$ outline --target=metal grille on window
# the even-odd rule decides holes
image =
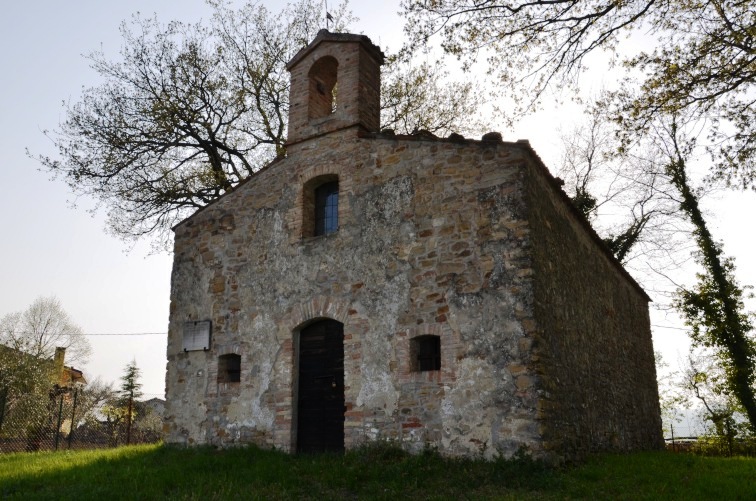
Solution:
[[[315,189],[315,235],[325,235],[334,232],[338,230],[338,181],[324,184]]]

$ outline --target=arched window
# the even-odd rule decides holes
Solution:
[[[410,350],[410,367],[413,372],[432,371],[440,370],[441,366],[440,337],[435,335],[421,335],[411,339]]]
[[[308,74],[309,80],[309,116],[310,120],[326,117],[333,113],[336,109],[337,72],[338,68],[338,63],[336,59],[330,56],[325,56],[314,63]]]
[[[303,237],[326,235],[337,231],[339,227],[339,183],[337,175],[329,175],[317,176],[304,184],[303,191]]]
[[[314,235],[325,235],[337,231],[338,227],[338,211],[339,189],[338,181],[333,181],[322,185],[315,189],[315,226]]]

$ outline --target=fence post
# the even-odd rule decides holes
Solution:
[[[60,429],[61,425],[63,405],[63,395],[61,392],[60,397],[59,409],[57,423],[55,433],[55,451],[59,450],[58,449]]]
[[[2,426],[4,421],[5,415],[5,408],[7,397],[8,390],[5,386],[0,392],[0,430],[2,430]]]
[[[71,416],[71,427],[69,431],[68,442],[68,449],[71,450],[72,438],[74,433],[75,425],[75,414],[77,403],[78,392],[78,388],[74,388],[73,402]]]
[[[677,452],[677,450],[675,442],[674,428],[674,424],[672,422],[671,424],[671,432],[672,448],[673,452]]]

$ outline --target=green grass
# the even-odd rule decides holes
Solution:
[[[553,468],[526,460],[492,462],[444,459],[433,453],[412,456],[391,448],[369,448],[341,455],[293,456],[274,451],[244,448],[219,451],[209,448],[180,449],[154,445],[118,448],[114,450],[8,454],[0,456],[0,499],[50,499],[61,500],[178,499],[193,500],[256,499],[559,499],[756,499],[756,460],[713,458],[660,452],[595,457],[580,466]]]

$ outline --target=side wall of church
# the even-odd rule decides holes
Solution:
[[[526,186],[533,251],[534,287],[534,312],[538,322],[535,350],[542,396],[539,412],[543,425],[545,448],[577,456],[596,451],[650,449],[662,447],[661,425],[653,349],[648,314],[648,298],[632,284],[596,242],[595,237],[578,218],[551,179],[539,169],[531,169],[527,178]]]
[[[359,139],[354,128],[291,145],[287,159],[275,162],[232,192],[176,228],[168,351],[166,440],[171,443],[224,445],[250,443],[296,450],[297,337],[300,327],[317,318],[332,318],[344,323],[345,445],[349,448],[370,440],[389,440],[416,451],[430,445],[449,455],[513,455],[522,445],[537,453],[541,447],[541,424],[536,418],[538,401],[537,380],[530,354],[536,327],[533,314],[532,268],[528,249],[532,237],[525,205],[527,152],[518,145],[492,142],[445,142],[379,135]],[[319,176],[339,176],[339,230],[318,238],[306,235],[305,185]],[[421,372],[411,370],[410,339],[430,333],[441,340],[441,370]],[[212,342],[209,350],[184,352],[181,348],[184,321],[212,320]],[[218,382],[218,356],[231,353],[241,355],[241,383]]]

